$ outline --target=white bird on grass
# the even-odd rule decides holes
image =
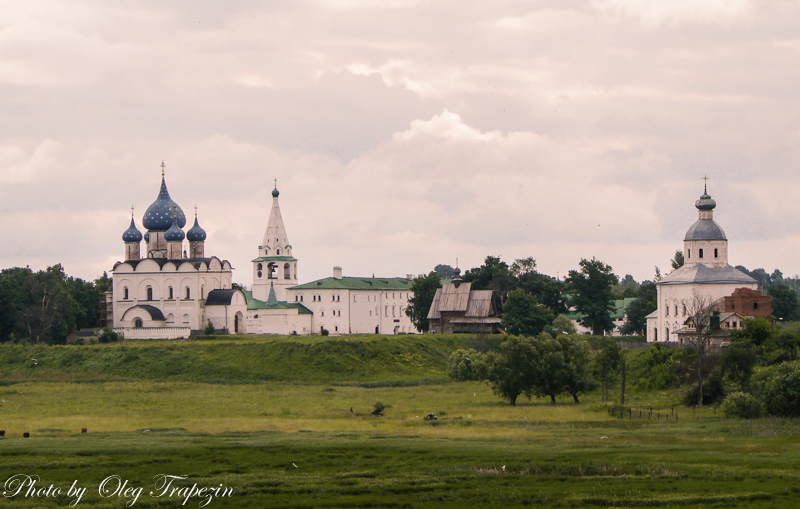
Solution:
[[[504,471],[506,470],[506,466],[504,464],[501,468],[503,472]]]
[[[294,463],[291,464],[296,468],[300,468]]]

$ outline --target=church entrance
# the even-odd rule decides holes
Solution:
[[[379,334],[379,326],[376,326],[375,330],[375,334]]]
[[[237,313],[234,318],[234,333],[237,333],[238,335],[239,329],[239,317]]]

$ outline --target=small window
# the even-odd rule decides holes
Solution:
[[[677,318],[678,312],[678,307],[679,306],[675,305],[674,310],[675,315]]]
[[[300,302],[303,302],[303,297],[301,294],[300,298]]]
[[[128,293],[128,289],[129,288],[125,287],[123,289],[123,298],[124,300],[128,300],[129,296]]]
[[[340,296],[339,297],[338,294],[336,299],[338,303],[340,300]]]
[[[691,250],[689,249],[687,249],[687,258],[691,258]]]
[[[753,309],[758,309],[758,302],[754,302],[753,305]]]
[[[143,322],[141,318],[137,318],[135,319],[134,320],[134,328],[142,328],[143,326]]]
[[[280,249],[277,249],[277,255],[280,255]]]
[[[714,250],[714,257],[717,258],[718,258],[718,250],[716,247]]]
[[[683,306],[683,316],[686,316],[687,312],[687,309],[685,303]]]
[[[260,278],[262,277],[262,272],[260,269],[257,273],[257,277]]]
[[[665,304],[665,316],[669,316],[669,309],[670,309],[668,304]]]
[[[285,263],[284,268],[284,279],[291,279],[290,269],[290,265],[289,263]]]
[[[297,294],[295,297],[295,302],[298,302],[299,300]]]
[[[262,271],[263,270],[263,266],[262,263],[258,263],[257,265],[257,269],[258,271]],[[260,278],[260,275],[259,276]]]
[[[353,295],[353,302],[356,302],[356,295]]]
[[[735,302],[732,301],[731,304],[731,309],[734,309],[735,311],[736,307]]]
[[[204,286],[205,285],[201,286],[201,300],[204,299]]]
[[[702,248],[700,249],[699,250],[699,257],[701,260],[704,256],[704,253]]]
[[[189,300],[191,298],[191,294],[190,289],[191,288],[187,287],[185,289],[185,299]]]
[[[332,301],[336,301],[336,297],[332,295]]]
[[[148,286],[146,290],[146,300],[151,301],[153,300],[153,292],[152,287]]]
[[[321,316],[325,317],[324,316],[324,311],[321,311]]]
[[[335,331],[339,332],[338,331],[338,326],[335,326]]]
[[[174,298],[173,293],[173,287],[169,286],[171,287],[168,287],[168,293],[169,299],[173,299]]]

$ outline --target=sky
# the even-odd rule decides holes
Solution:
[[[201,226],[209,233],[205,252],[233,263],[234,281],[247,286],[270,211],[271,191],[277,178],[282,213],[302,283],[331,275],[336,264],[348,275],[390,277],[430,272],[437,263],[477,268],[488,254],[508,261],[533,256],[541,272],[561,277],[592,256],[610,265],[618,275],[651,280],[657,265],[664,272],[698,214],[693,202],[703,193],[703,175],[709,175],[708,190],[718,205],[714,215],[730,240],[730,264],[800,274],[800,107],[800,2],[792,0],[552,0],[448,0],[132,1],[24,1],[0,1],[0,267],[29,266],[35,271],[60,262],[69,275],[94,280],[125,256],[121,233],[128,227],[132,205],[136,225],[158,194],[163,160],[170,194],[191,219],[196,205]]]

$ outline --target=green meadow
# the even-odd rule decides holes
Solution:
[[[38,475],[36,487],[59,486],[64,492],[56,496],[4,496],[3,507],[35,508],[68,507],[75,498],[65,495],[71,484],[88,489],[76,507],[743,507],[796,507],[800,498],[800,423],[791,419],[725,420],[711,408],[694,410],[676,405],[683,393],[627,391],[632,405],[678,415],[678,421],[614,418],[596,394],[587,395],[578,406],[567,396],[554,405],[544,400],[520,400],[514,408],[497,398],[485,384],[451,382],[446,377],[447,355],[456,348],[491,348],[495,339],[420,335],[392,337],[373,336],[332,338],[238,338],[169,342],[127,342],[109,345],[44,347],[0,344],[0,426],[7,434],[0,442],[0,483],[15,475]],[[97,487],[112,474],[127,482],[128,493],[101,496]],[[162,474],[188,477],[174,482],[174,496],[157,496],[153,477]],[[232,495],[184,498],[193,486],[234,489]],[[370,414],[378,400],[387,406],[382,417]],[[423,419],[432,412],[437,420]]]

